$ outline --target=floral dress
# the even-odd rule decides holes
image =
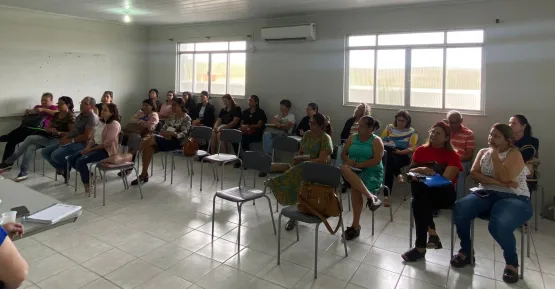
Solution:
[[[297,196],[301,186],[302,178],[302,171],[305,161],[294,166],[284,173],[269,180],[269,186],[272,190],[278,202],[283,206],[292,205],[297,203]],[[321,150],[327,150],[331,156],[333,150],[333,146],[331,138],[328,134],[324,133],[319,136],[314,135],[311,131],[307,131],[301,140],[300,146],[303,154],[306,155],[310,155],[310,159],[318,158]]]

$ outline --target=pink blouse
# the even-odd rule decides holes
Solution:
[[[172,110],[172,106],[167,104],[167,102],[164,102],[161,107],[159,114],[160,117],[162,117],[166,118],[170,116],[173,112]]]

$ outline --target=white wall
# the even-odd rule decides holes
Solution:
[[[162,90],[175,89],[176,69],[176,46],[169,38],[181,41],[209,36],[216,37],[237,36],[250,34],[254,35],[256,51],[247,56],[247,94],[257,94],[261,99],[261,105],[267,112],[276,113],[280,99],[287,98],[293,101],[294,112],[300,115],[308,102],[318,102],[322,112],[329,115],[333,122],[336,140],[345,120],[352,112],[352,107],[343,107],[344,41],[346,34],[423,31],[484,27],[486,32],[485,55],[487,64],[484,68],[486,115],[465,117],[465,124],[475,131],[479,148],[486,146],[489,129],[494,122],[507,122],[511,114],[524,113],[533,125],[535,135],[540,138],[543,178],[542,182],[550,195],[550,189],[555,187],[554,181],[549,179],[549,173],[555,169],[555,154],[550,148],[554,146],[553,125],[549,119],[555,105],[555,1],[492,0],[493,1],[431,6],[341,14],[335,14],[207,25],[152,27],[150,31],[149,84]],[[283,43],[266,43],[260,40],[260,28],[266,26],[304,23],[313,22],[317,24],[318,41],[313,42]],[[424,112],[413,112],[413,124],[424,137],[430,125],[443,118],[443,114]],[[372,114],[385,123],[391,121],[395,111],[384,109],[374,109]],[[496,17],[502,20],[500,24],[495,24]]]
[[[110,87],[98,87],[98,95],[90,95],[99,101],[104,90],[110,90],[114,92],[114,101],[119,107],[123,115],[128,117],[139,108],[140,100],[147,96],[147,60],[148,56],[147,45],[148,32],[146,28],[133,27],[88,20],[4,7],[0,7],[0,48],[35,50],[39,50],[51,52],[68,52],[88,54],[98,54],[107,56],[111,67]],[[7,133],[19,123],[20,118],[0,118],[0,133]],[[87,95],[70,95],[77,107],[82,98]],[[0,73],[9,73],[10,67],[2,67]],[[29,83],[27,87],[21,87],[22,90],[32,89],[33,83]],[[40,104],[40,92],[36,96],[36,102]],[[55,98],[61,96],[55,94]]]

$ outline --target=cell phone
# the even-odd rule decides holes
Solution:
[[[20,206],[18,207],[12,208],[11,211],[17,211],[16,218],[25,217],[31,214],[26,206]]]

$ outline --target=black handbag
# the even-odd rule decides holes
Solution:
[[[40,114],[28,114],[23,116],[21,126],[25,127],[29,127],[38,128],[42,127],[44,121],[46,117]]]

